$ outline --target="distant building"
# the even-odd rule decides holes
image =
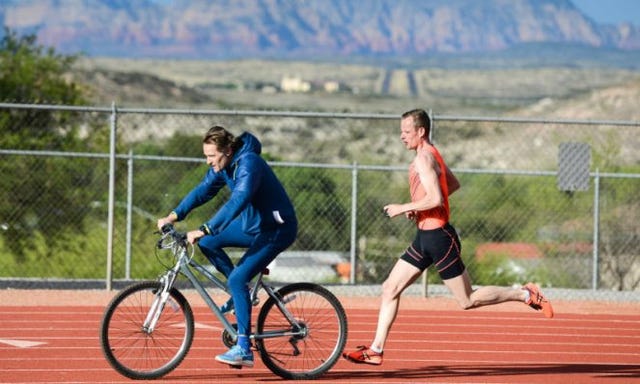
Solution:
[[[337,81],[326,81],[323,87],[325,92],[330,93],[334,93],[340,91],[340,83]]]
[[[302,93],[311,91],[311,83],[300,78],[296,76],[292,77],[288,76],[284,76],[281,81],[280,87],[283,92],[293,93],[298,92]]]
[[[275,86],[269,85],[267,85],[263,87],[262,88],[261,90],[263,93],[272,94],[278,93],[278,88]]]

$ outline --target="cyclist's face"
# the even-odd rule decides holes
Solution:
[[[232,155],[230,150],[220,151],[215,144],[211,144],[203,143],[203,152],[206,159],[207,164],[213,168],[216,173],[223,169],[228,165],[231,160],[231,155]]]

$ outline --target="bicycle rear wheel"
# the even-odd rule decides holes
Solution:
[[[132,379],[153,379],[161,377],[174,369],[182,362],[192,343],[194,331],[193,312],[184,296],[174,288],[170,291],[170,295],[153,331],[149,332],[143,328],[145,320],[154,301],[163,287],[160,282],[148,281],[129,286],[115,296],[105,310],[101,326],[101,347],[106,358],[113,368],[121,374]]]
[[[299,336],[279,337],[256,339],[255,343],[263,362],[272,372],[285,379],[314,379],[326,373],[338,360],[345,346],[347,335],[347,319],[344,309],[339,301],[330,291],[319,285],[311,283],[295,283],[283,287],[277,291],[287,309],[293,316],[297,323],[292,325],[278,307],[276,301],[270,297],[261,308],[257,321],[257,334],[274,333],[281,331],[301,331]]]

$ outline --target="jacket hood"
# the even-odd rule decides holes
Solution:
[[[251,152],[255,153],[259,155],[261,154],[261,144],[259,140],[252,134],[248,132],[243,132],[238,138],[242,140],[243,144],[234,157],[234,162],[238,159],[243,155]]]

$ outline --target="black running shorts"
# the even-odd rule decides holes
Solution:
[[[461,244],[455,228],[448,223],[441,228],[430,230],[418,230],[416,238],[400,258],[423,271],[433,264],[436,268],[441,278],[445,280],[459,276],[464,272],[465,266],[461,258]]]

